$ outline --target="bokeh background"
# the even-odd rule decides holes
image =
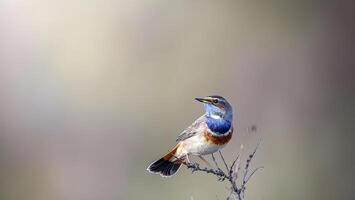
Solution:
[[[77,0],[48,1],[32,0],[0,0],[0,200],[38,200],[191,199],[195,200],[224,199],[228,185],[218,183],[214,177],[203,174],[193,174],[183,167],[174,178],[166,179],[145,172],[147,165],[173,146],[177,135],[203,112],[200,104],[194,101],[194,97],[217,94],[224,96],[233,104],[236,115],[234,125],[237,131],[230,143],[223,151],[229,163],[239,153],[245,157],[261,138],[262,142],[252,166],[265,166],[264,170],[255,175],[248,185],[247,199],[295,199],[351,199],[355,197],[354,148],[355,113],[355,49],[354,6],[352,1],[308,1],[182,0],[178,1],[146,0],[121,1]],[[251,125],[257,125],[257,131],[247,131]]]

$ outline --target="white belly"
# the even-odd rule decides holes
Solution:
[[[204,139],[202,135],[197,135],[183,141],[180,146],[177,153],[180,156],[187,155],[185,154],[200,155],[204,155],[214,153],[216,152],[225,146],[226,145],[218,145],[208,142]]]

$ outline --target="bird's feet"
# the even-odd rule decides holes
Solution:
[[[187,167],[188,168],[192,169],[192,173],[193,172],[200,170],[200,165],[197,163],[191,161],[187,159],[186,160],[184,163]]]

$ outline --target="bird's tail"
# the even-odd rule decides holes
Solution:
[[[175,155],[177,150],[179,146],[179,144],[177,144],[174,148],[169,151],[165,156],[158,160],[150,164],[147,169],[149,172],[159,174],[164,177],[169,177],[173,175],[177,172],[180,167],[182,163],[182,160],[180,159]]]

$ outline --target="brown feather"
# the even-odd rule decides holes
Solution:
[[[206,141],[209,142],[210,142],[217,145],[223,145],[229,142],[232,136],[233,132],[233,128],[232,128],[227,135],[223,136],[218,136],[214,135],[210,132],[207,130],[205,131],[203,135]]]
[[[175,147],[168,152],[163,158],[165,160],[170,160],[175,154],[177,150],[180,145],[180,143],[178,143]]]

